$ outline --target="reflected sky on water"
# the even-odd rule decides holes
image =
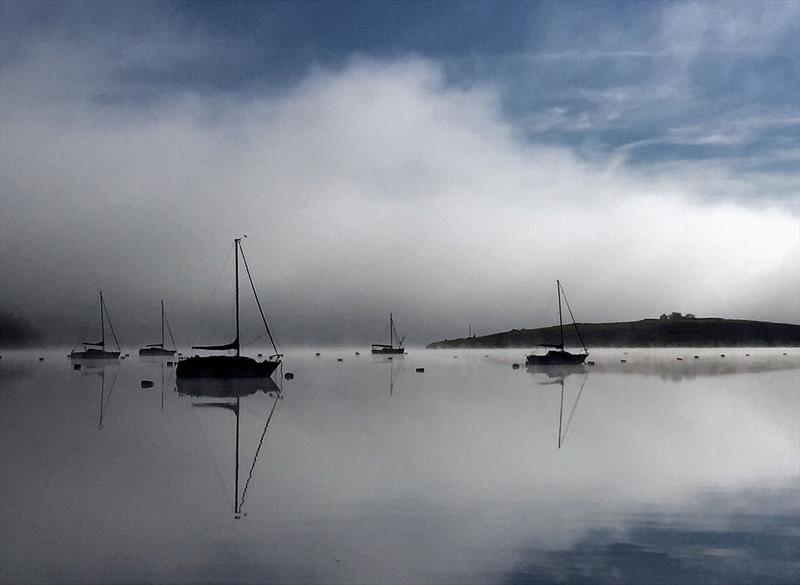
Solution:
[[[86,365],[76,372],[63,352],[4,352],[0,365],[0,580],[4,582],[277,582],[686,583],[796,583],[800,564],[800,358],[798,349],[593,350],[596,366],[573,372],[513,370],[511,363],[524,363],[524,351],[414,351],[393,360],[354,355],[353,347],[289,351],[284,366],[296,379],[246,389],[176,389],[174,368],[158,360]],[[236,437],[239,441],[239,480],[236,484]]]

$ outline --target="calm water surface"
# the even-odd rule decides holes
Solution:
[[[598,365],[581,372],[534,372],[510,366],[525,359],[522,351],[414,351],[393,360],[332,348],[289,351],[285,362],[296,378],[271,387],[238,388],[239,398],[213,396],[221,389],[176,386],[173,366],[132,357],[118,364],[73,369],[65,352],[4,352],[0,364],[0,578],[3,583],[255,582],[350,583],[799,583],[800,576],[800,354],[797,349],[597,350],[591,356]],[[238,486],[236,480],[237,422],[239,449]]]

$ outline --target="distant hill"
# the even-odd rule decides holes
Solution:
[[[800,325],[719,318],[699,318],[674,314],[668,318],[665,314],[659,319],[645,319],[637,321],[608,323],[578,323],[579,331],[588,347],[719,347],[800,346]],[[496,348],[519,347],[531,348],[543,344],[559,343],[559,326],[533,329],[518,329],[489,335],[432,342],[427,347],[431,349],[464,348]],[[580,347],[574,326],[564,324],[565,346]]]
[[[10,313],[0,310],[0,347],[6,348],[36,345],[42,343],[42,337],[39,331],[22,318]]]

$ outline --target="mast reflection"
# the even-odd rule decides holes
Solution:
[[[215,408],[233,412],[235,419],[234,479],[233,509],[235,519],[239,519],[245,515],[242,511],[249,486],[269,427],[277,408],[279,402],[283,397],[281,390],[271,378],[251,378],[229,379],[205,378],[176,378],[176,391],[181,396],[188,396],[194,398],[211,398],[215,400],[192,401],[192,408]],[[265,415],[264,426],[243,487],[240,494],[240,453],[241,425],[240,416],[243,399],[254,395],[260,391],[273,399]]]
[[[548,373],[548,378],[542,381],[538,381],[539,385],[560,385],[560,400],[558,424],[558,429],[557,448],[560,449],[564,443],[572,420],[588,378],[588,373],[584,372],[580,386],[565,425],[564,423],[564,408],[565,386],[565,380],[569,374],[565,375],[562,370],[551,377]]]
[[[100,388],[99,403],[98,428],[102,430],[105,410],[107,409],[113,392],[120,369],[119,364],[116,360],[99,360],[92,362],[83,362],[81,373],[85,376],[99,376],[101,380]],[[106,383],[106,371],[110,366],[114,371],[113,377],[109,384]],[[108,385],[108,390],[105,390]]]

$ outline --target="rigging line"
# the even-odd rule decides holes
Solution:
[[[190,347],[196,345],[198,337],[204,333],[204,327],[210,308],[211,303],[221,281],[224,271],[227,266],[230,259],[231,253],[235,247],[235,243],[232,243],[229,248],[224,262],[218,273],[216,283],[209,296],[203,306],[202,316],[199,327],[191,344]]]
[[[564,430],[562,441],[562,446],[565,441],[568,430],[573,416],[585,385],[588,375],[583,377],[584,378],[579,391],[577,395]]]
[[[165,314],[164,316],[165,322],[170,338],[171,339],[173,348],[177,348],[171,328],[169,322],[167,315]]]
[[[201,436],[209,458],[211,461],[220,485],[219,486],[222,493],[228,504],[233,506],[234,502],[231,501],[229,494],[220,470],[213,455],[208,439],[193,408],[190,408],[191,416],[194,418],[196,426],[199,428]]]
[[[109,389],[107,397],[105,399],[105,405],[103,408],[103,413],[108,408],[110,401],[111,396],[120,370],[119,367],[117,367]],[[104,376],[103,379],[104,381]]]
[[[246,343],[242,343],[242,347],[247,347],[253,344],[268,334],[266,332],[262,334],[253,339]]]
[[[267,333],[273,346],[276,355],[279,355],[276,343],[271,333],[266,319],[258,296],[251,275],[247,261],[240,242],[239,247],[243,261],[253,293]]]
[[[117,338],[110,316],[110,314],[103,300],[103,307],[104,305],[106,319],[107,319],[114,339],[118,349],[122,350],[121,349],[120,345]]]
[[[243,489],[239,506],[239,510],[241,513],[245,499],[245,497],[256,463],[259,454],[268,428],[273,415],[277,407],[280,395],[276,397],[268,417],[252,462],[248,476]]]
[[[564,299],[574,326],[578,337],[585,352],[588,352],[587,348],[576,322],[574,316],[567,298],[562,285],[561,289],[561,293]]]

